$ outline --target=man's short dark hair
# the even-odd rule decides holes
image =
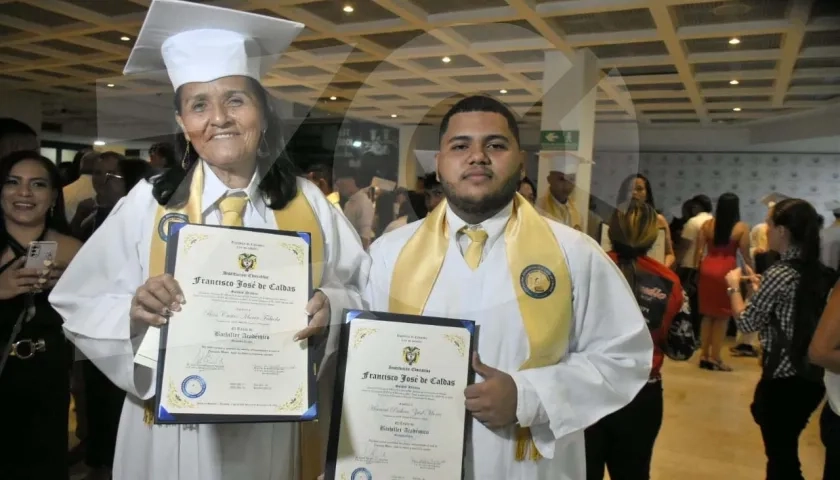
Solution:
[[[439,139],[442,139],[446,132],[450,121],[453,116],[460,113],[481,112],[496,113],[501,115],[506,119],[509,128],[518,145],[520,144],[520,135],[517,120],[513,113],[503,103],[492,97],[485,95],[475,95],[463,99],[456,103],[443,117],[440,126]]]
[[[37,134],[30,126],[23,122],[13,118],[5,117],[0,118],[0,136],[9,135],[18,135],[37,136]]]
[[[436,173],[429,173],[424,176],[423,179],[424,190],[430,192],[438,191],[441,190],[441,183],[438,181]]]
[[[333,169],[331,166],[324,164],[314,164],[309,166],[306,170],[307,175],[311,174],[318,180],[323,179],[328,186],[332,187],[333,183]]]
[[[690,200],[694,202],[699,206],[701,212],[710,213],[713,211],[713,204],[711,200],[707,195],[702,194],[698,195]]]
[[[159,156],[163,159],[165,168],[171,168],[177,166],[178,162],[174,147],[172,144],[165,142],[160,142],[152,145],[149,150],[149,154],[150,156],[155,154]]]

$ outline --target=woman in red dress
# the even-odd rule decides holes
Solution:
[[[699,366],[705,369],[720,371],[731,371],[731,367],[723,363],[721,356],[722,345],[725,338],[728,322],[732,314],[725,276],[728,272],[737,267],[737,256],[739,249],[743,260],[752,267],[752,262],[749,252],[749,225],[740,221],[739,198],[734,193],[726,193],[719,197],[714,218],[706,222],[701,229],[697,244],[697,259],[699,266],[698,295],[699,312],[703,317],[701,328],[701,343],[702,355]]]

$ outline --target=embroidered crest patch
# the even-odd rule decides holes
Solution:
[[[556,286],[556,279],[553,273],[547,268],[541,265],[534,264],[527,267],[523,270],[520,276],[520,284],[523,291],[532,298],[539,299],[548,297],[554,290]]]
[[[161,219],[157,227],[159,237],[165,242],[168,241],[169,227],[170,223],[188,223],[188,218],[185,214],[179,213],[166,213]]]

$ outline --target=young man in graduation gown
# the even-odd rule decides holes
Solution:
[[[295,175],[289,159],[280,155],[283,144],[279,120],[259,80],[302,29],[304,25],[266,16],[176,0],[153,0],[125,71],[129,73],[166,68],[176,92],[176,119],[187,143],[183,163],[148,182],[141,182],[115,206],[109,218],[86,243],[51,294],[50,301],[64,319],[67,336],[115,384],[127,392],[119,427],[113,476],[117,480],[299,480],[300,451],[311,444],[300,440],[298,423],[152,425],[157,363],[139,365],[134,355],[142,341],[155,339],[156,327],[166,322],[178,322],[180,305],[191,300],[182,296],[176,278],[163,274],[169,221],[307,232],[311,234],[312,283],[316,291],[303,313],[311,316],[309,327],[295,334],[299,341],[323,330],[334,312],[336,320],[343,308],[359,308],[370,262],[350,224],[313,183]],[[330,340],[319,374],[323,378],[325,360],[335,348]],[[317,406],[323,426],[328,423],[324,404]],[[319,391],[329,396],[331,384],[319,381]]]
[[[473,419],[467,444],[465,466],[467,480],[576,480],[585,479],[584,428],[629,403],[647,382],[653,353],[650,336],[638,306],[622,274],[589,236],[541,216],[517,191],[522,157],[516,120],[508,109],[492,98],[479,96],[462,99],[442,120],[436,168],[447,199],[424,219],[393,231],[375,242],[370,250],[372,265],[365,297],[371,310],[474,320],[478,326],[477,353],[473,360],[477,381],[464,391],[464,402]]]
[[[535,206],[540,213],[549,218],[577,230],[582,230],[581,212],[577,208],[572,195],[575,187],[575,181],[579,160],[571,154],[567,154],[552,163],[547,179],[549,187],[549,191],[537,199]]]

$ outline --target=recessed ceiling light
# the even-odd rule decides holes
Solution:
[[[732,85],[738,85],[740,82],[736,79],[734,79],[729,82]]]
[[[445,63],[447,63],[451,62],[451,58],[447,56],[446,56],[442,58],[442,61]]]
[[[729,40],[729,44],[736,45],[741,43],[740,39],[736,37],[734,37]]]
[[[127,42],[131,40],[131,38],[127,36],[123,36],[119,39],[122,41]]]
[[[115,84],[111,83],[110,83],[106,85],[109,88],[111,88],[115,87]]]
[[[353,140],[352,146],[356,148],[360,148],[362,146],[362,142],[359,140],[355,140],[354,142]]]
[[[330,100],[334,101],[338,99],[337,98],[336,96],[332,96],[331,95]]]
[[[346,13],[353,13],[354,11],[354,7],[351,5],[348,4],[343,7],[343,11]]]
[[[396,114],[391,114],[391,118],[397,118],[398,115]]]
[[[97,140],[93,142],[94,147],[95,146],[104,146],[106,144],[105,142],[100,140]]]
[[[507,92],[507,90],[506,89],[502,89],[501,91],[500,89],[500,94],[506,94]]]
[[[742,111],[741,110],[741,108],[740,107],[737,107],[733,108],[733,111],[738,112]]]

